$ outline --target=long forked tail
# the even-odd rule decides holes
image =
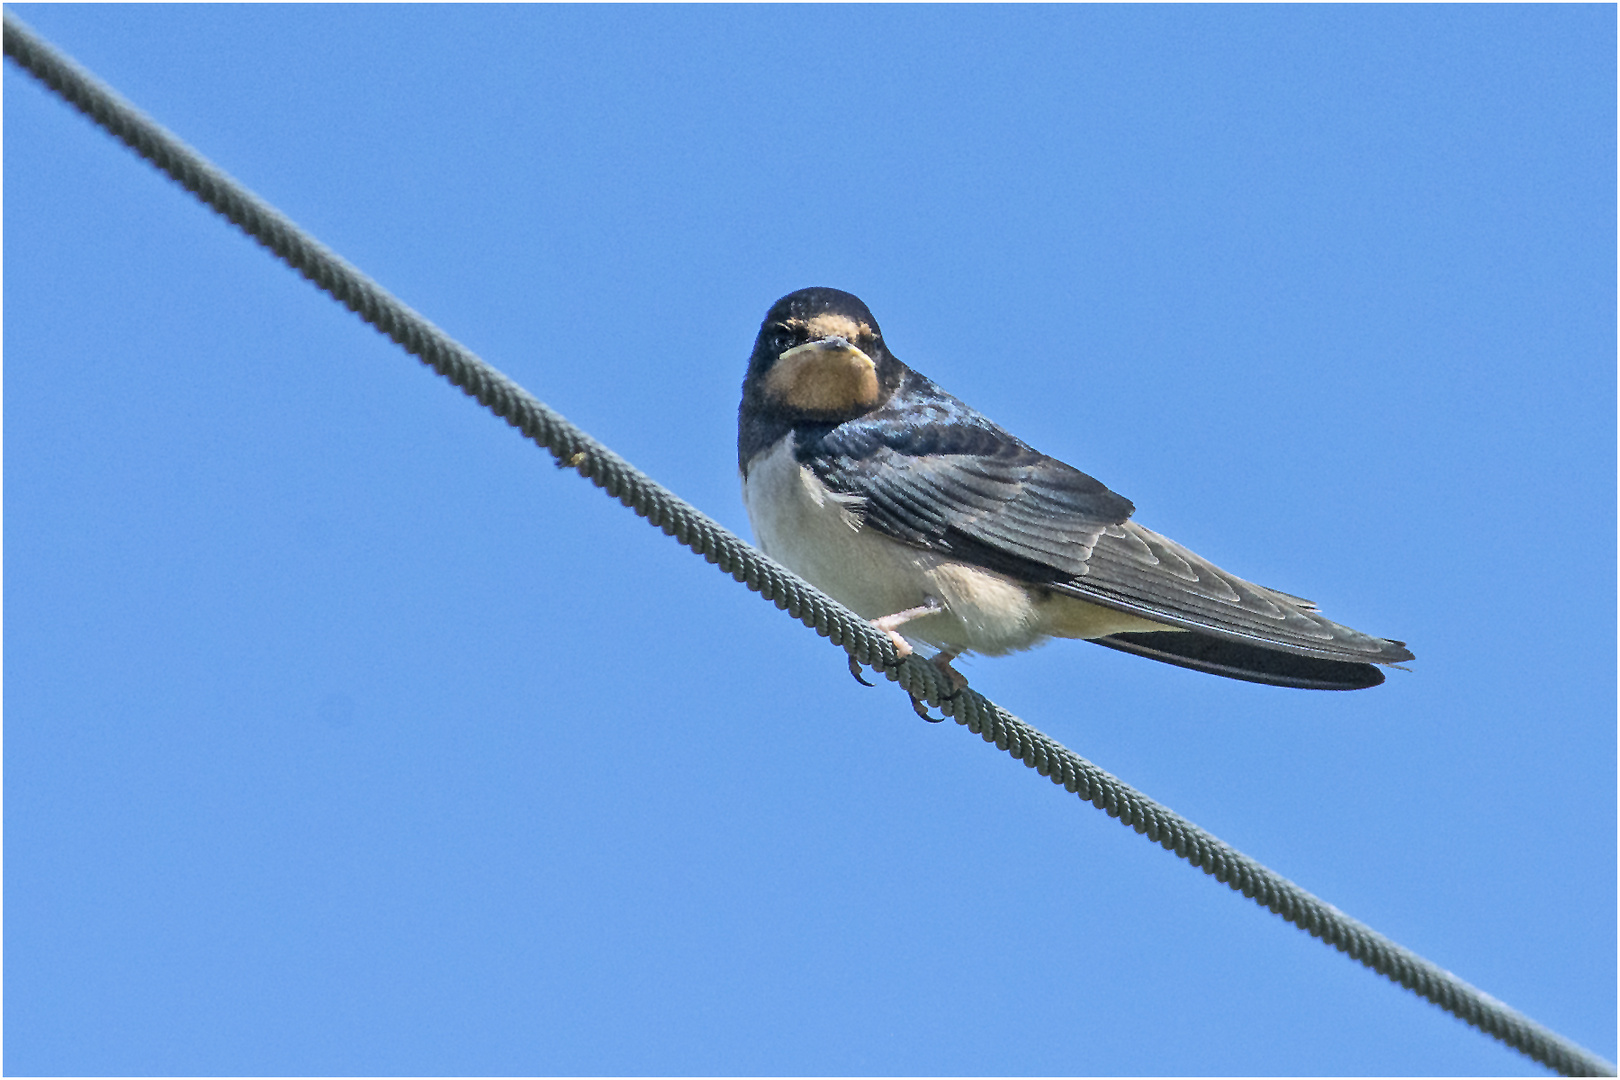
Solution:
[[[1324,690],[1353,690],[1376,686],[1386,681],[1383,671],[1375,664],[1321,659],[1205,635],[1192,631],[1122,633],[1090,640],[1099,645],[1170,664],[1238,680],[1294,688]]]

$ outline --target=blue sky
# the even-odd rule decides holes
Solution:
[[[759,318],[779,295],[810,284],[848,288],[871,304],[896,354],[1027,439],[1133,499],[1138,519],[1248,578],[1318,600],[1339,621],[1410,642],[1418,661],[1369,692],[1318,695],[1222,681],[1073,642],[961,667],[989,697],[1351,914],[1611,1060],[1615,1057],[1615,20],[1613,7],[604,8],[19,7],[23,18],[222,166],[553,406],[744,536],[734,448],[737,390]],[[278,264],[8,65],[5,77],[5,1071],[12,1073],[1530,1073],[1539,1068],[1288,926],[952,725],[923,725],[894,686],[858,687],[837,651],[579,481]]]

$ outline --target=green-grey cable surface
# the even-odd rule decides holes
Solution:
[[[1392,941],[1244,855],[969,689],[954,694],[934,665],[913,656],[900,661],[889,638],[848,609],[758,551],[557,414],[237,183],[6,12],[3,48],[7,56],[303,275],[555,457],[559,465],[575,469],[639,515],[846,650],[853,660],[882,670],[917,701],[927,701],[991,743],[1274,913],[1531,1058],[1567,1076],[1616,1075],[1613,1065]]]

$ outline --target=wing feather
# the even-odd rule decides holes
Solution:
[[[1208,632],[1233,641],[1264,644],[1323,659],[1354,662],[1396,663],[1413,658],[1401,643],[1368,635],[1321,617],[1314,604],[1252,583],[1225,571],[1180,545],[1138,524],[1124,525],[1125,537],[1104,536],[1094,549],[1084,575],[1053,587],[1058,591],[1121,610],[1144,615],[1184,629]],[[1152,554],[1142,557],[1144,547]]]
[[[963,557],[1027,582],[1166,624],[1240,643],[1270,647],[1325,660],[1388,663],[1412,659],[1401,643],[1367,635],[1322,618],[1314,603],[1237,578],[1167,538],[1129,521],[1134,506],[1087,474],[1036,451],[915,373],[909,371],[892,404],[867,416],[835,425],[812,425],[796,430],[795,456],[830,488],[855,500],[864,524],[905,543]]]

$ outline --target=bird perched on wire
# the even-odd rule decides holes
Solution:
[[[964,682],[949,662],[962,653],[998,655],[1030,647],[1052,637],[1078,638],[1164,662],[1236,679],[1295,688],[1349,690],[1382,684],[1381,666],[1413,659],[1403,643],[1358,632],[1323,618],[1312,602],[1237,578],[1131,519],[1134,505],[1085,473],[1035,450],[894,357],[866,304],[847,292],[811,287],[781,298],[764,317],[743,383],[738,448],[744,498],[756,537],[766,552],[889,634],[903,658],[917,641],[938,650],[933,659],[959,686]]]

